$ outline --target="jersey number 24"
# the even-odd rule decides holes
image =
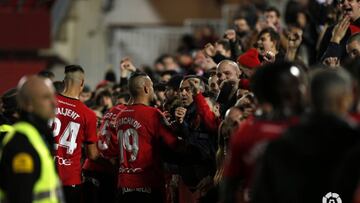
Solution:
[[[80,124],[75,122],[70,121],[64,130],[59,139],[59,141],[56,145],[55,143],[55,147],[57,150],[59,146],[67,149],[67,154],[73,154],[74,150],[76,149],[77,145],[76,141],[80,127]],[[61,123],[60,119],[56,118],[52,121],[49,122],[50,126],[54,125],[53,129],[54,137],[58,136],[60,132],[62,123]]]

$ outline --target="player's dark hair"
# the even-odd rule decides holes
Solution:
[[[148,75],[146,73],[138,71],[137,71],[133,73],[132,73],[129,79],[128,86],[130,94],[133,98],[137,97],[139,93],[138,90],[138,86],[137,81],[138,83],[137,79],[140,77],[148,77]]]
[[[63,73],[68,74],[66,73],[80,72],[85,73],[84,69],[79,65],[67,65],[69,66],[65,66],[65,72]]]
[[[135,71],[137,72],[133,72],[130,76],[129,81],[130,81],[138,77],[145,77],[149,76],[145,73],[140,71]]]

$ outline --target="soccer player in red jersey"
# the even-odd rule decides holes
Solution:
[[[134,73],[129,80],[129,90],[133,100],[133,104],[128,106],[123,111],[117,118],[117,131],[119,147],[119,163],[120,161],[119,172],[118,187],[121,193],[121,198],[120,202],[124,203],[129,202],[154,202],[159,203],[164,202],[164,176],[162,166],[162,158],[160,153],[161,147],[167,147],[171,149],[178,150],[181,145],[179,139],[171,133],[163,122],[166,122],[162,113],[157,109],[149,106],[154,96],[153,84],[151,80],[146,74],[140,73]]]
[[[288,62],[277,62],[260,68],[255,74],[252,79],[252,89],[256,97],[263,112],[261,116],[251,117],[241,125],[239,129],[234,134],[231,139],[229,158],[225,161],[224,178],[223,199],[225,203],[230,202],[249,202],[249,188],[252,182],[253,175],[257,161],[262,154],[268,141],[276,139],[291,125],[296,123],[298,116],[303,110],[306,87],[304,81],[304,76],[300,67]]]
[[[88,108],[79,100],[79,96],[84,86],[84,79],[85,77],[83,68],[78,65],[65,66],[65,75],[64,82],[65,88],[63,92],[57,95],[57,99],[56,118],[51,123],[53,130],[56,146],[55,145],[56,151],[54,158],[63,186],[66,202],[80,202],[81,196],[80,186],[81,184],[81,149],[83,144],[85,144],[87,158],[96,159],[98,156],[96,145],[97,140],[96,117],[95,113]]]
[[[118,148],[118,141],[116,129],[116,120],[120,113],[122,113],[126,107],[126,105],[122,104],[118,104],[109,110],[103,117],[100,128],[99,135],[99,140],[97,145],[103,157],[110,159],[118,154],[119,149]]]
[[[90,159],[86,159],[83,168],[83,175],[84,179],[83,188],[83,201],[88,203],[95,202],[114,202],[116,198],[117,171],[118,171],[115,165],[111,163],[111,159],[118,154],[118,143],[116,131],[116,119],[120,112],[121,113],[126,106],[122,104],[120,104],[113,107],[103,116],[99,130],[98,134],[99,138],[97,145],[99,151],[104,158],[101,162],[99,161],[94,161]]]

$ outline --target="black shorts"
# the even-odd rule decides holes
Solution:
[[[70,186],[63,186],[63,190],[66,202],[67,203],[80,203],[81,201],[81,185],[74,185]]]
[[[84,203],[91,203],[110,202],[110,203],[116,201],[117,185],[117,176],[115,173],[113,174],[93,171],[83,170],[83,186],[82,188],[83,192],[82,199]]]

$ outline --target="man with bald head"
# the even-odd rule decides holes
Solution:
[[[223,60],[217,65],[216,74],[218,78],[218,85],[219,85],[225,80],[239,81],[239,78],[242,72],[240,70],[237,63],[233,61],[229,60]]]
[[[159,203],[164,202],[164,182],[160,150],[160,146],[164,145],[172,149],[177,149],[179,143],[177,137],[172,134],[164,124],[165,119],[160,111],[155,108],[149,106],[154,97],[154,93],[153,84],[150,78],[144,73],[134,73],[129,80],[129,90],[133,100],[133,104],[126,107],[119,115],[116,123],[119,147],[120,150],[118,155],[119,161],[119,171],[118,188],[121,193],[121,198],[120,202],[124,203],[131,202],[154,202]]]
[[[239,86],[240,78],[240,76],[242,73],[237,63],[233,61],[229,60],[224,60],[219,63],[217,67],[216,74],[218,78],[217,82],[220,88],[220,90],[219,94],[217,98],[217,101],[220,105],[220,112],[222,117],[226,116],[225,115],[225,112],[231,107],[235,105],[237,99],[236,96],[236,92]]]
[[[51,81],[37,76],[30,77],[21,79],[18,86],[18,93],[17,98],[20,111],[20,119],[13,127],[13,131],[9,132],[5,137],[0,144],[0,201],[16,203],[45,202],[62,202],[61,191],[58,178],[51,153],[53,150],[54,143],[51,129],[47,125],[49,119],[54,118],[56,105],[55,94]]]
[[[56,115],[55,119],[50,122],[51,127],[52,126],[55,139],[56,154],[54,158],[59,174],[63,186],[66,202],[70,203],[72,202],[76,203],[81,201],[81,195],[80,186],[82,182],[81,169],[81,160],[82,156],[81,149],[83,144],[85,144],[86,158],[95,160],[98,156],[98,152],[96,147],[96,143],[98,139],[96,125],[97,122],[95,113],[87,107],[79,100],[79,96],[83,89],[85,77],[84,70],[80,65],[70,65],[65,67],[64,90],[61,94],[57,94],[56,98],[57,100]]]

